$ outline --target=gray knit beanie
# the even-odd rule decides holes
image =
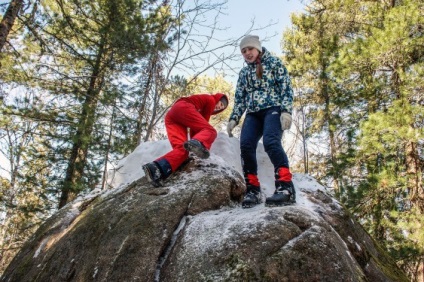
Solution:
[[[261,52],[262,52],[262,48],[261,43],[259,40],[259,37],[255,35],[247,35],[241,40],[240,45],[240,50],[241,50],[246,47],[253,47],[257,49]]]

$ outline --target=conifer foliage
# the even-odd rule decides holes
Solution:
[[[424,96],[423,91],[424,47],[424,1],[374,1],[318,0],[309,3],[305,13],[294,15],[292,19],[294,27],[284,33],[284,47],[287,52],[285,57],[296,87],[299,88],[298,108],[302,110],[304,129],[303,137],[309,146],[308,163],[309,173],[330,184],[338,196],[361,220],[369,232],[389,249],[396,260],[410,273],[413,280],[423,275],[424,242],[423,221],[424,190],[423,186],[424,150]],[[314,143],[322,145],[312,150]]]
[[[111,134],[117,134],[116,125],[107,127],[114,115],[118,98],[122,100],[122,90],[116,87],[115,80],[129,66],[145,58],[150,51],[157,29],[163,27],[163,21],[169,22],[170,14],[161,14],[163,3],[156,1],[122,1],[100,0],[96,1],[37,1],[31,9],[21,10],[21,21],[15,23],[14,32],[8,34],[8,39],[1,55],[1,70],[2,90],[7,98],[6,103],[2,103],[1,136],[2,152],[9,162],[1,168],[8,171],[9,178],[2,178],[2,224],[1,233],[2,263],[8,261],[10,253],[14,253],[37,224],[58,206],[62,207],[83,191],[93,189],[102,177],[101,169],[106,163],[108,154],[121,151],[108,145]],[[167,44],[162,42],[160,48],[166,48]]]
[[[188,83],[186,78],[172,75],[174,69],[186,68],[191,76],[195,78],[210,67],[217,67],[235,55],[219,53],[223,46],[234,45],[237,40],[211,37],[217,27],[215,15],[220,13],[223,2],[197,1],[117,0],[47,0],[25,1],[12,0],[8,3],[0,4],[0,10],[3,16],[0,36],[0,138],[0,273],[13,255],[43,220],[81,194],[96,188],[105,189],[108,169],[120,169],[114,166],[119,160],[131,152],[143,141],[157,137],[162,137],[160,123],[166,110],[175,98],[188,94]],[[198,35],[197,27],[209,30],[208,34]],[[212,39],[222,45],[209,46]]]

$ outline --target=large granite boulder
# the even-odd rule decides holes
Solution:
[[[227,140],[221,136],[214,144],[221,144],[227,148],[222,160],[213,155],[207,160],[194,159],[168,180],[163,188],[153,188],[143,177],[104,191],[98,190],[77,199],[60,210],[44,223],[19,252],[3,274],[0,281],[228,281],[409,281],[405,275],[379,246],[333,197],[326,189],[309,176],[295,173],[293,181],[297,192],[297,203],[292,206],[269,208],[262,204],[250,209],[242,209],[240,204],[244,191],[244,184],[238,168],[230,164],[239,154],[235,139]],[[268,176],[259,171],[265,193],[272,193],[272,187],[265,179],[272,181],[272,168]],[[127,160],[127,170],[120,168],[126,175],[140,176],[140,166],[131,172],[134,165]],[[138,161],[148,151],[141,147],[133,158]],[[266,162],[259,160],[261,167],[267,166]]]

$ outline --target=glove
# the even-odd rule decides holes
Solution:
[[[236,125],[236,121],[234,120],[230,120],[227,125],[227,132],[229,136],[229,137],[233,137],[232,131],[235,127]]]
[[[280,117],[281,127],[283,131],[286,130],[290,129],[292,121],[292,119],[291,114],[287,112],[283,112]]]

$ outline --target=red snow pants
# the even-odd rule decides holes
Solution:
[[[171,166],[173,173],[188,157],[188,152],[184,149],[183,145],[188,139],[188,128],[190,128],[190,133],[191,139],[195,139],[199,141],[209,150],[217,136],[217,132],[201,114],[196,109],[194,105],[184,100],[180,100],[174,104],[165,116],[165,124],[169,141],[172,147],[172,150],[163,156],[157,159],[157,160],[165,158]]]

